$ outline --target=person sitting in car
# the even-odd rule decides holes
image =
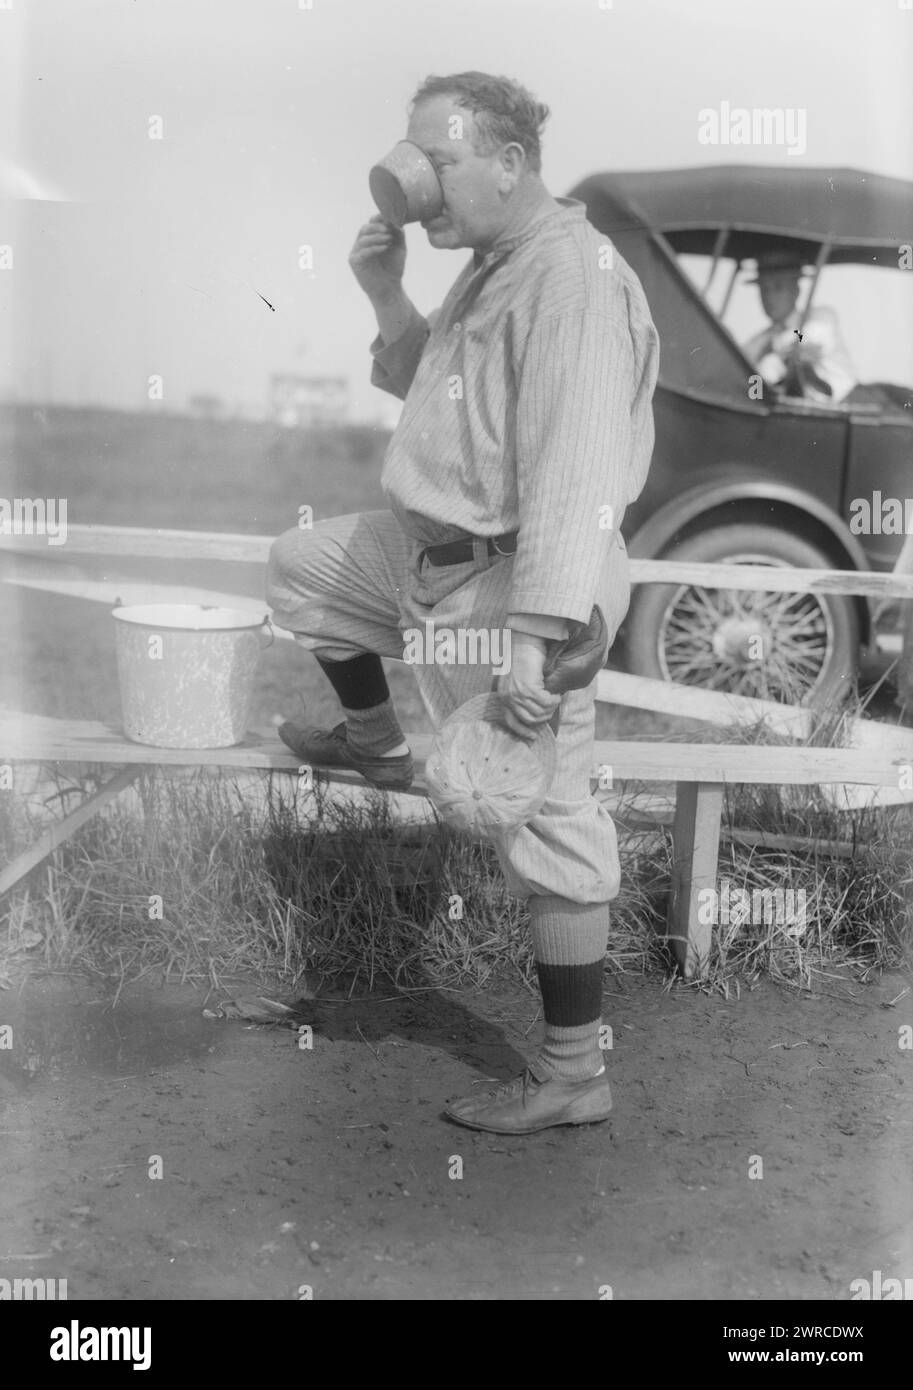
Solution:
[[[756,279],[750,282],[758,284],[762,305],[770,320],[769,325],[744,344],[744,351],[757,366],[764,381],[787,395],[801,397],[822,404],[840,403],[856,385],[857,377],[843,341],[835,311],[819,306],[811,310],[800,327],[801,317],[797,309],[803,267],[801,257],[789,250],[774,250],[758,255]]]

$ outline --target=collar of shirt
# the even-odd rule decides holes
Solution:
[[[585,204],[581,200],[565,197],[557,197],[558,208],[537,219],[517,233],[497,239],[485,254],[479,258],[478,252],[474,252],[473,263],[473,270],[478,271],[491,268],[495,263],[537,235],[544,229],[551,226],[558,218],[567,221],[576,221],[584,219],[586,212]]]

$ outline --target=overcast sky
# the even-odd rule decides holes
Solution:
[[[149,374],[163,375],[166,404],[180,410],[195,392],[215,392],[229,403],[263,404],[271,371],[351,376],[355,412],[376,417],[384,401],[368,384],[366,349],[375,329],[370,311],[345,262],[358,227],[371,213],[367,170],[404,132],[408,98],[426,74],[476,68],[517,76],[554,110],[544,141],[544,178],[556,195],[592,171],[736,162],[855,166],[901,177],[913,177],[913,11],[897,0],[541,0],[313,0],[310,10],[288,0],[14,0],[0,18],[0,243],[14,246],[13,270],[0,271],[0,392],[78,402],[145,406]],[[799,160],[776,148],[720,150],[698,143],[698,112],[726,101],[738,106],[806,109],[807,149]],[[437,304],[469,253],[432,251],[416,227],[408,229],[407,289],[423,310]],[[314,270],[298,269],[300,245],[313,246]],[[163,139],[148,138],[152,117],[161,117]]]

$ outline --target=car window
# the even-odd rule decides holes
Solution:
[[[880,381],[913,387],[913,269],[904,271],[875,266],[836,265],[825,267],[820,276],[814,299],[815,305],[832,308],[837,314],[843,340],[862,382]]]
[[[836,313],[845,345],[861,382],[886,382],[913,387],[913,271],[861,265],[833,265],[824,268],[815,289],[814,306],[830,308]],[[756,285],[749,283],[753,273],[750,263],[743,268],[730,292],[734,261],[721,257],[708,291],[706,287],[712,267],[711,256],[683,255],[678,258],[683,272],[719,317],[729,291],[729,295],[722,321],[741,346],[767,325]],[[803,280],[802,305],[810,280]]]
[[[765,326],[766,321],[760,305],[756,286],[747,284],[748,272],[744,271],[738,274],[733,286],[734,261],[730,258],[720,257],[711,281],[712,256],[688,255],[679,256],[679,263],[686,276],[707,301],[718,318],[726,305],[722,321],[739,344],[743,344],[755,333]]]

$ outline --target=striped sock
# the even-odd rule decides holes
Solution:
[[[387,699],[381,703],[370,708],[354,710],[343,707],[346,720],[346,735],[349,745],[357,752],[374,756],[384,756],[405,742],[391,699]]]
[[[533,945],[546,1025],[544,1038],[535,1064],[562,1081],[579,1081],[594,1077],[604,1069],[604,1058],[599,1046],[599,1030],[602,1019],[602,983],[609,924],[609,904],[580,904],[556,895],[533,895],[529,901]]]

